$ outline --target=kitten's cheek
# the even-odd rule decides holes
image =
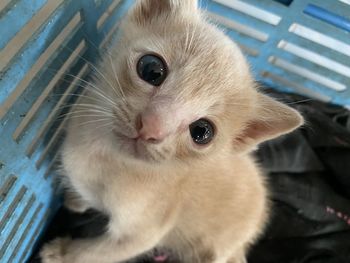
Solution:
[[[184,158],[190,156],[192,151],[193,151],[192,147],[191,143],[192,144],[189,134],[185,133],[183,133],[176,137],[175,136],[171,145],[173,147],[174,151],[174,155],[178,158]]]

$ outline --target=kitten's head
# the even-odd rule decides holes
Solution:
[[[297,112],[259,93],[256,89],[247,64],[238,47],[216,27],[206,22],[197,6],[197,0],[140,0],[130,12],[121,26],[121,33],[117,45],[111,46],[99,68],[103,74],[97,74],[94,84],[99,91],[90,92],[90,96],[96,97],[89,102],[95,104],[95,109],[106,111],[106,115],[100,118],[110,124],[102,128],[105,132],[99,138],[127,157],[159,162],[174,160],[189,160],[206,158],[223,151],[248,151],[261,142],[291,131],[302,123],[302,119]],[[91,120],[93,130],[99,132],[93,120]]]

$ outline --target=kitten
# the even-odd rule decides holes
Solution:
[[[80,240],[58,239],[45,246],[41,254],[44,263],[106,263],[123,262],[160,247],[171,251],[171,255],[162,255],[154,259],[176,257],[178,262],[193,263],[244,263],[249,246],[259,237],[268,219],[269,209],[268,195],[263,176],[249,153],[260,143],[289,132],[302,125],[302,117],[294,110],[262,94],[257,90],[247,64],[238,47],[216,27],[206,22],[195,0],[139,0],[121,24],[121,35],[117,44],[111,45],[97,68],[93,83],[87,86],[87,93],[75,110],[76,115],[70,121],[62,153],[62,165],[70,186],[66,202],[67,206],[81,212],[89,208],[94,208],[110,215],[110,220],[107,231],[97,238]]]

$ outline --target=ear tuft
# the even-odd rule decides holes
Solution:
[[[132,11],[131,16],[137,23],[142,25],[146,24],[150,22],[154,19],[160,16],[164,15],[168,15],[172,13],[183,12],[192,12],[192,13],[198,9],[197,4],[197,0],[139,0],[136,4]]]
[[[241,134],[235,139],[234,146],[235,150],[240,151],[251,151],[260,143],[280,136],[288,133],[294,130],[303,124],[303,118],[297,111],[263,94],[258,94],[258,106],[253,118],[247,125]]]

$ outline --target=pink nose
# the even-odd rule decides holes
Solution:
[[[161,119],[157,114],[151,113],[142,113],[140,117],[140,122],[139,137],[143,140],[148,142],[155,143],[159,142],[165,139],[165,138],[168,134],[165,129]]]

